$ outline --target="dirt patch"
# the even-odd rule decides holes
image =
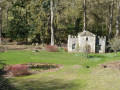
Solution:
[[[1,46],[5,48],[5,50],[36,50],[40,51],[44,48],[40,46],[28,45],[3,45]]]
[[[110,62],[112,63],[108,63],[102,64],[101,63],[100,68],[107,68],[116,70],[120,70],[120,62]]]
[[[81,68],[83,66],[79,65],[74,65],[73,68]]]

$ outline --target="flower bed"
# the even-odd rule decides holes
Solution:
[[[20,76],[34,74],[42,72],[49,72],[58,70],[63,67],[61,66],[63,65],[58,64],[54,64],[44,63],[27,63],[25,64],[21,64],[13,65],[9,65],[5,66],[4,70],[6,71],[8,76]]]

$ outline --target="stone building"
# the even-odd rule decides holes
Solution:
[[[90,47],[89,48],[89,52],[92,53],[105,53],[106,39],[105,35],[104,37],[102,36],[103,37],[98,36],[98,37],[92,33],[88,31],[84,31],[79,33],[78,32],[78,36],[73,36],[69,35],[68,38],[68,52],[79,52],[83,53],[85,50],[86,46]]]

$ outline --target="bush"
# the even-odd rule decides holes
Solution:
[[[66,46],[64,49],[65,52],[68,52],[68,48]]]
[[[58,51],[58,47],[56,46],[50,45],[46,45],[45,48],[46,51],[51,52],[57,52]]]
[[[12,74],[12,76],[17,76],[28,75],[29,73],[29,67],[26,65],[13,65],[11,66],[6,66],[5,69],[7,72]]]
[[[87,43],[86,43],[83,48],[86,58],[88,58],[88,54],[91,53],[91,46]]]
[[[2,46],[0,46],[0,52],[5,52],[5,48]]]
[[[109,41],[109,46],[107,47],[109,47],[115,52],[115,56],[117,56],[117,51],[119,51],[120,49],[120,37],[115,37],[110,40]]]
[[[4,69],[0,67],[0,90],[16,90],[13,85],[10,84],[12,83],[10,83],[8,78],[5,77],[6,72],[3,70]],[[3,60],[0,60],[0,66],[4,66],[6,64],[1,62]]]

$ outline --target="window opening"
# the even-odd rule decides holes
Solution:
[[[88,41],[88,37],[87,36],[86,41]]]
[[[75,44],[72,44],[72,48],[74,51],[75,47]]]
[[[101,50],[101,45],[99,45],[99,50]]]

